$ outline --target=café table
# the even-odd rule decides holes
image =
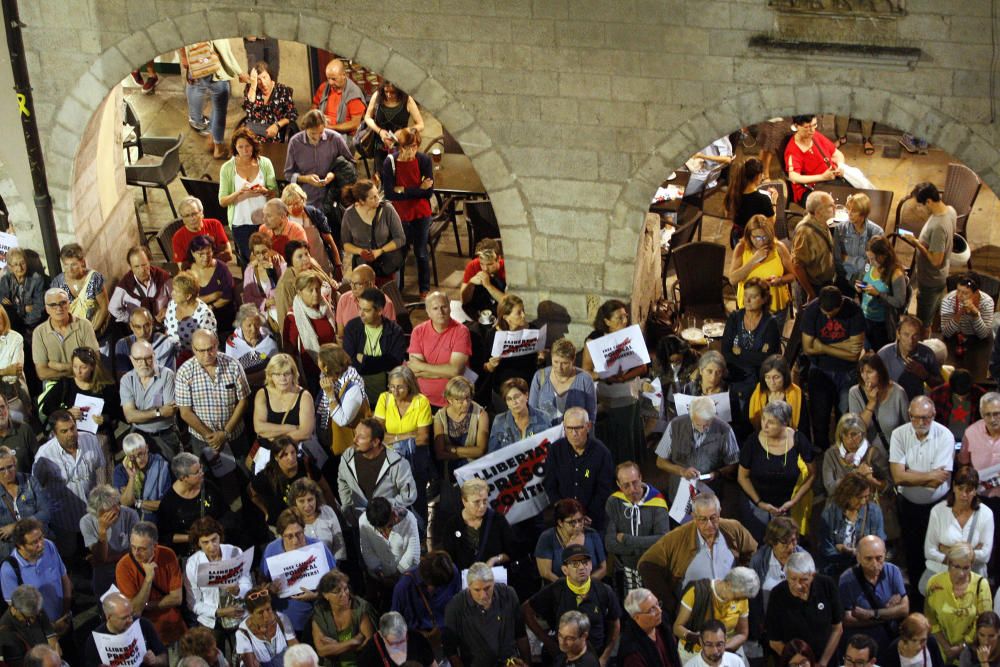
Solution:
[[[887,190],[873,190],[856,188],[842,185],[828,185],[820,183],[816,185],[815,190],[826,192],[832,195],[838,206],[846,206],[847,198],[854,194],[865,194],[871,199],[871,208],[868,218],[885,230],[891,209],[894,192]]]
[[[651,202],[649,209],[650,212],[661,214],[665,213],[676,212],[684,199],[680,198],[655,202]],[[665,180],[659,186],[665,189],[671,185],[685,190],[690,180],[691,174],[688,170],[677,170],[674,174],[674,178]]]
[[[434,185],[434,194],[438,207],[438,215],[448,220],[455,231],[458,255],[463,255],[457,231],[457,208],[459,203],[466,201],[487,198],[488,194],[469,157],[462,153],[443,153],[439,163],[435,164],[433,173]],[[470,240],[469,257],[473,255],[472,241],[473,235],[471,224],[467,223],[467,232]]]

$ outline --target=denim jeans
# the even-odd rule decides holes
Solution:
[[[223,144],[225,139],[227,108],[230,95],[230,81],[213,81],[211,77],[206,76],[188,83],[186,87],[186,93],[188,104],[188,112],[190,121],[196,124],[201,123],[206,95],[210,98],[212,106],[210,121],[210,128],[213,141],[217,144]]]
[[[813,447],[821,453],[830,447],[829,438],[831,415],[837,419],[848,410],[848,391],[858,380],[857,371],[829,371],[820,369],[813,363],[809,370],[807,383],[809,400],[811,410],[810,417],[813,429]]]
[[[404,269],[405,267],[405,256],[408,252],[411,246],[415,255],[417,270],[419,292],[430,292],[430,268],[428,238],[431,217],[425,217],[402,223],[406,234],[407,247],[404,251]],[[404,284],[404,272],[402,268],[399,272],[399,286],[402,291]]]

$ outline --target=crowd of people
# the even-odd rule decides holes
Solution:
[[[62,273],[49,280],[20,248],[10,250],[0,286],[0,586],[7,608],[0,620],[0,658],[9,665],[102,665],[104,636],[142,635],[147,665],[283,667],[564,665],[578,667],[738,667],[762,659],[780,667],[1000,665],[1000,623],[993,596],[1000,578],[994,515],[1000,503],[1000,396],[944,363],[928,335],[932,328],[959,342],[993,337],[993,303],[972,273],[946,291],[955,214],[930,182],[913,189],[930,218],[918,237],[899,237],[915,248],[917,317],[907,315],[911,283],[862,194],[851,199],[848,220],[831,227],[833,199],[810,185],[842,173],[842,154],[816,130],[815,116],[801,116],[786,155],[796,197],[808,212],[787,245],[775,238],[773,193],[759,191],[765,170],[757,159],[732,160],[714,143],[696,158],[731,167],[728,206],[734,221],[731,279],[738,296],[717,350],[699,352],[675,334],[646,341],[650,360],[603,373],[593,347],[558,338],[538,354],[496,355],[495,339],[531,327],[523,300],[508,290],[501,246],[481,240],[463,276],[458,300],[471,321],[458,322],[448,295],[430,289],[426,242],[434,169],[420,149],[420,110],[405,93],[386,82],[368,104],[335,58],[296,134],[291,92],[262,61],[245,74],[221,40],[184,48],[192,128],[209,133],[217,156],[230,155],[219,176],[227,221],[208,219],[196,197],[179,203],[183,226],[172,239],[175,273],[156,267],[147,247],[129,249],[125,276],[102,276],[76,243],[61,248]],[[486,456],[527,486],[536,476],[546,500],[514,524],[487,474],[458,480],[455,471]],[[427,321],[407,330],[381,287],[399,278],[405,250],[413,249]],[[363,123],[376,137],[382,178],[338,184],[340,168],[355,161],[351,136]],[[589,342],[618,334],[630,326],[629,304],[610,299],[597,307]],[[245,80],[247,121],[225,144],[224,97],[234,79]],[[539,467],[503,451],[557,426]],[[274,166],[260,154],[261,141],[289,142],[280,199]],[[791,319],[801,334],[801,354],[782,354],[782,335]],[[317,573],[296,589],[287,561]],[[221,584],[205,575],[220,563],[237,564]],[[642,478],[654,467],[667,475],[662,492]],[[331,197],[343,208],[341,219],[327,220]],[[200,113],[207,95],[213,102],[213,117]]]

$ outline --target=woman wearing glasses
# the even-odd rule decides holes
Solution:
[[[742,240],[737,243],[733,253],[729,273],[729,281],[737,290],[737,308],[744,308],[744,289],[747,281],[751,278],[758,278],[770,289],[769,312],[776,317],[779,332],[783,329],[788,305],[791,300],[790,286],[795,280],[791,255],[787,248],[775,238],[773,226],[765,216],[759,214],[751,217],[746,225]]]
[[[312,641],[324,667],[356,667],[359,651],[371,640],[375,630],[371,619],[374,611],[365,600],[352,594],[349,578],[338,570],[332,570],[321,578],[317,590],[320,597],[316,604],[311,623]]]
[[[821,553],[821,573],[837,578],[843,572],[857,563],[857,544],[863,536],[874,535],[886,540],[883,515],[878,503],[874,501],[872,484],[860,473],[850,472],[839,482],[822,513],[818,530]]]
[[[232,585],[221,587],[198,586],[198,571],[201,564],[237,558],[244,553],[239,547],[223,543],[225,535],[222,525],[212,517],[206,516],[195,521],[191,526],[189,540],[197,549],[187,560],[185,566],[185,599],[191,612],[202,626],[214,631],[217,644],[224,645],[230,640],[237,626],[246,614],[243,599],[252,586],[249,574],[244,574]]]
[[[975,620],[981,613],[992,610],[993,602],[988,580],[973,571],[975,552],[972,544],[960,542],[948,548],[945,562],[947,569],[932,576],[927,585],[927,595],[924,609],[931,626],[931,631],[937,640],[945,664],[956,664],[965,645],[974,641],[976,632]]]
[[[247,593],[245,599],[246,609],[249,615],[240,624],[236,633],[235,651],[245,667],[284,667],[284,654],[288,648],[299,643],[291,622],[286,615],[273,609],[271,594],[266,586],[255,588]]]
[[[792,553],[806,550],[798,545],[798,530],[794,521],[787,517],[778,517],[768,524],[762,543],[750,560],[750,568],[756,572],[761,584],[761,595],[756,596],[750,600],[751,637],[759,637],[764,619],[771,590],[785,579],[785,566]]]
[[[598,532],[589,527],[589,519],[582,504],[574,499],[562,499],[555,504],[554,509],[555,526],[542,532],[535,548],[536,565],[540,576],[547,582],[555,582],[561,577],[562,557],[563,551],[571,545],[580,545],[587,549],[593,564],[592,579],[601,580],[605,575],[607,570],[605,549],[601,537]]]
[[[13,530],[17,521],[30,517],[36,518],[44,525],[48,525],[50,516],[50,504],[47,494],[39,483],[30,474],[17,471],[16,451],[4,446],[0,446],[0,509],[0,558],[6,558],[13,552]]]

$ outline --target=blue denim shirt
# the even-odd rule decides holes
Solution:
[[[159,454],[150,452],[149,463],[145,471],[145,476],[141,496],[137,499],[157,501],[162,499],[173,482],[168,461]],[[127,484],[129,479],[123,463],[118,463],[113,470],[112,485],[121,492]],[[145,510],[140,512],[140,520],[157,523],[157,513]]]
[[[490,434],[487,452],[491,453],[523,439],[510,410],[496,415]],[[528,406],[529,421],[524,438],[541,432],[549,428],[551,419],[545,412]]]
[[[19,472],[16,476],[19,492],[16,499],[11,497],[3,486],[0,486],[0,496],[3,500],[0,504],[0,526],[8,525],[24,518],[35,517],[45,525],[47,534],[49,533],[50,505],[47,495],[41,485],[31,476],[26,473]],[[0,560],[9,556],[13,549],[13,541],[3,540],[0,544]],[[19,516],[13,516],[8,503],[15,508]]]

